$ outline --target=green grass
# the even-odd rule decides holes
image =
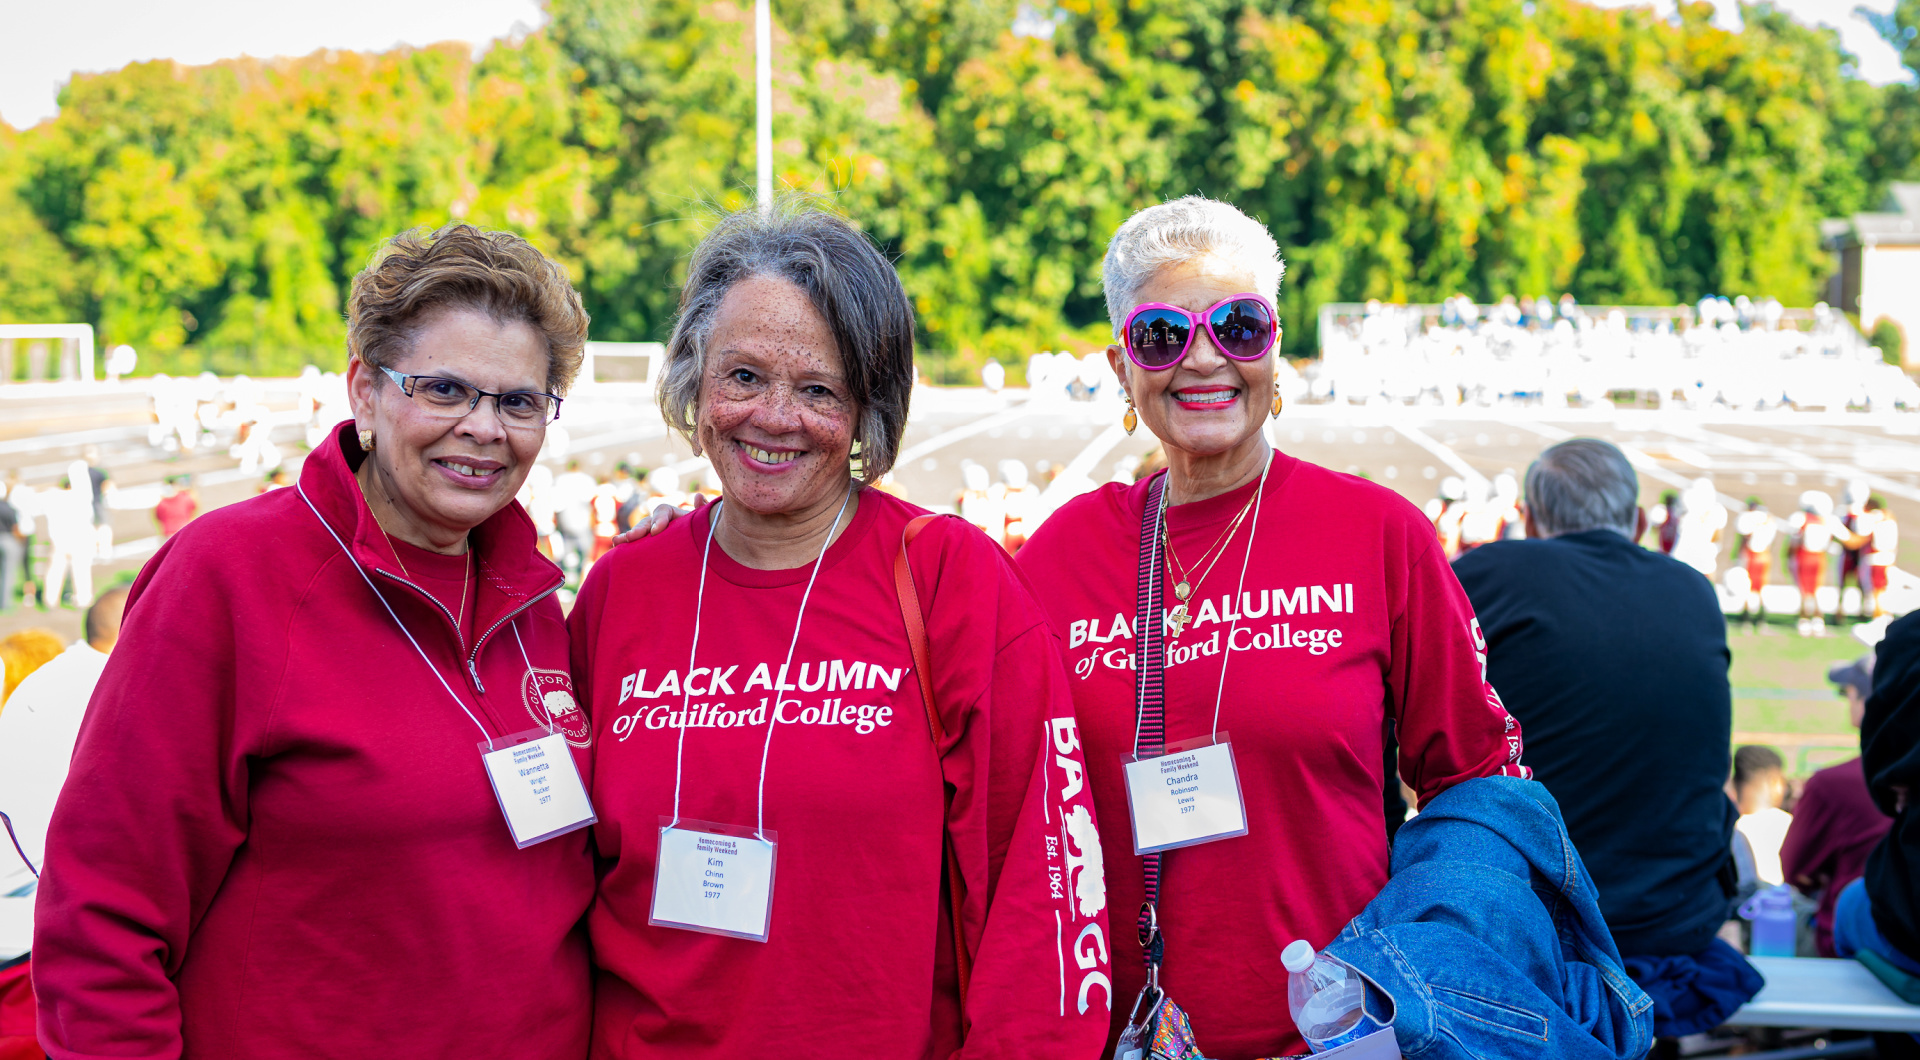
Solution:
[[[1826,638],[1798,637],[1790,618],[1770,625],[1763,634],[1750,633],[1745,626],[1729,626],[1729,644],[1732,655],[1730,679],[1735,691],[1733,728],[1736,733],[1762,733],[1797,737],[1793,742],[1775,741],[1776,748],[1787,759],[1789,772],[1797,777],[1858,754],[1858,735],[1850,723],[1846,700],[1835,691],[1827,698],[1764,698],[1740,695],[1742,689],[1830,690],[1825,673],[1832,663],[1853,660],[1871,651],[1844,630],[1832,629]]]

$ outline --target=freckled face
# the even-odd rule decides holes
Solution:
[[[782,278],[756,277],[735,283],[717,309],[708,342],[697,419],[697,437],[723,483],[726,498],[762,515],[802,512],[840,498],[848,487],[850,451],[859,408],[847,389],[837,344],[827,323],[800,288]]]
[[[1187,354],[1174,368],[1151,372],[1133,364],[1120,344],[1108,347],[1109,364],[1126,385],[1143,422],[1164,444],[1197,455],[1213,455],[1229,450],[1257,433],[1270,411],[1279,346],[1258,361],[1240,362],[1221,354],[1204,326],[1195,332]],[[1165,303],[1198,313],[1233,295],[1261,290],[1251,272],[1219,256],[1207,255],[1159,269],[1135,295],[1134,304]]]

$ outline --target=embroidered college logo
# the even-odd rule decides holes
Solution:
[[[529,714],[538,725],[545,727],[550,724],[554,730],[564,735],[570,745],[585,748],[591,744],[591,732],[587,717],[580,709],[568,673],[544,669],[531,669],[524,675],[522,687],[523,701]]]

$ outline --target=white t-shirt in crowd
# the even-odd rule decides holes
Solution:
[[[1752,848],[1756,876],[1764,883],[1772,885],[1784,882],[1780,851],[1793,816],[1778,807],[1767,807],[1750,814],[1740,815],[1735,829],[1747,838]]]
[[[81,721],[108,657],[80,640],[23,680],[0,710],[0,809],[11,821],[13,837],[10,842],[0,828],[0,962],[31,949],[34,872],[43,862],[48,824],[57,798],[66,778]],[[32,868],[21,862],[21,853],[31,860]]]

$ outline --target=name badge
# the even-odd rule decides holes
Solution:
[[[597,819],[564,735],[539,728],[479,744],[486,771],[517,847],[523,848],[595,824]]]
[[[1135,854],[1148,854],[1244,835],[1248,830],[1235,764],[1226,732],[1173,745],[1157,756],[1128,755],[1123,767],[1133,827]]]
[[[765,942],[769,932],[777,843],[776,833],[685,819],[678,821],[662,816],[650,924]]]

